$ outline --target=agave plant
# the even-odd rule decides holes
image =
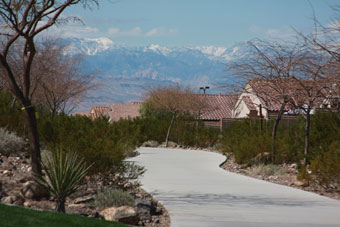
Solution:
[[[39,184],[48,190],[51,195],[56,199],[56,211],[61,212],[65,212],[65,202],[66,198],[77,190],[79,186],[79,182],[84,178],[87,172],[92,165],[86,165],[83,159],[79,159],[75,153],[67,153],[59,149],[58,151],[52,152],[46,159],[46,163],[42,162],[42,167],[45,172],[46,176],[36,176],[35,180]]]

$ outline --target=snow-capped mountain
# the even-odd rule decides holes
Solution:
[[[137,100],[142,100],[147,89],[157,86],[181,84],[190,86],[194,89],[199,89],[200,86],[211,86],[209,93],[217,93],[217,82],[226,75],[224,63],[241,57],[246,53],[242,45],[237,45],[231,48],[208,46],[186,47],[173,47],[171,48],[158,45],[151,45],[144,47],[128,47],[117,45],[111,40],[107,38],[87,39],[73,38],[64,40],[64,42],[69,45],[68,54],[81,54],[85,56],[84,67],[84,72],[96,72],[94,82],[99,85],[96,90],[90,91],[86,100],[78,109],[88,109],[93,105],[101,105],[113,103],[125,103]]]
[[[78,54],[80,53],[88,55],[95,55],[100,52],[108,50],[114,47],[115,46],[113,41],[107,38],[103,37],[99,38],[75,38],[63,39],[64,43],[68,45],[69,45],[68,52],[70,54]]]

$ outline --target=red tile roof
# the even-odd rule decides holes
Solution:
[[[232,95],[212,94],[197,94],[205,98],[205,100],[207,107],[205,108],[204,109],[200,115],[200,119],[205,120],[219,120],[223,118],[232,118],[232,110],[234,107],[238,97],[238,95]]]
[[[142,104],[142,102],[132,102],[129,104],[111,104],[109,107],[108,114],[111,121],[117,121],[121,119],[135,118],[140,116],[140,112],[139,111]]]
[[[107,114],[107,110],[108,112],[109,108],[108,106],[94,106],[91,108],[90,115],[92,119],[94,119],[108,115]]]

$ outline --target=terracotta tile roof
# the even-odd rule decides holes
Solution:
[[[110,119],[110,121],[117,121],[121,119],[135,118],[140,116],[140,112],[139,111],[142,104],[142,102],[132,102],[129,104],[112,104],[109,106],[108,115]]]
[[[243,96],[242,99],[247,106],[249,110],[256,110],[256,106],[254,104],[251,100],[249,96]]]
[[[91,109],[90,113],[90,117],[93,119],[94,119],[108,115],[107,114],[107,110],[108,112],[109,108],[108,106],[93,106]]]
[[[204,97],[207,107],[205,108],[204,109],[200,115],[200,119],[205,120],[219,120],[223,118],[232,118],[232,109],[233,109],[238,98],[238,95],[233,95],[211,94],[199,94],[199,95]]]

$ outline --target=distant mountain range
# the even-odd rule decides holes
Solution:
[[[93,105],[102,105],[114,103],[126,103],[143,99],[143,94],[150,88],[162,85],[175,85],[177,84],[188,85],[194,89],[199,89],[200,86],[210,86],[209,93],[218,93],[217,86],[219,80],[226,76],[225,67],[224,63],[232,60],[236,60],[245,55],[247,51],[244,44],[236,45],[230,48],[209,46],[183,47],[170,48],[157,45],[152,45],[144,47],[128,47],[117,45],[111,40],[107,38],[86,39],[78,38],[72,38],[62,40],[69,45],[68,54],[82,54],[84,57],[84,72],[97,72],[94,81],[99,86],[94,90],[89,92],[86,99],[78,108],[78,110],[87,110]]]

